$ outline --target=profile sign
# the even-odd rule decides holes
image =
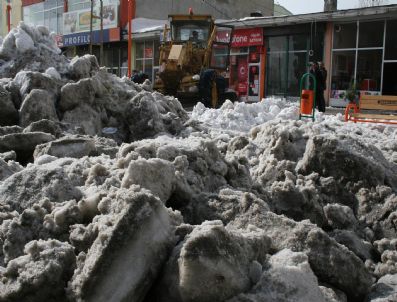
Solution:
[[[305,73],[302,77],[300,83],[300,92],[301,90],[300,99],[300,108],[299,119],[304,118],[312,118],[313,122],[315,120],[314,113],[315,115],[316,97],[316,79],[314,75],[310,73]],[[302,89],[305,82],[306,80],[306,85],[311,80],[307,81],[307,77],[313,81],[313,84],[314,90],[308,89]]]

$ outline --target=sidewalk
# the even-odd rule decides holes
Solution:
[[[337,113],[341,113],[343,116],[345,109],[346,108],[338,107],[326,107],[325,114],[326,115],[336,115]]]

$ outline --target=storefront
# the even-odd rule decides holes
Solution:
[[[327,104],[334,106],[345,106],[347,102],[345,98],[346,90],[355,86],[361,93],[372,94],[397,95],[397,78],[394,73],[397,68],[397,5],[383,6],[315,13],[311,14],[275,17],[254,18],[247,20],[241,20],[222,22],[226,26],[262,28],[265,36],[264,43],[265,56],[261,56],[260,65],[264,67],[259,70],[259,75],[266,74],[265,81],[260,80],[259,86],[264,85],[264,96],[279,96],[293,99],[299,97],[300,93],[299,89],[300,79],[304,73],[309,71],[309,62],[323,61],[328,72],[326,84],[327,89],[324,93]],[[251,59],[249,55],[252,50],[248,47],[234,50],[231,65],[231,83],[237,84],[245,78],[250,76],[237,72],[247,70]],[[244,96],[249,94],[248,87],[242,85],[236,89]],[[246,60],[239,60],[240,56]]]
[[[332,106],[344,106],[349,102],[345,98],[346,90],[353,89],[357,90],[362,94],[369,94],[373,95],[386,94],[397,94],[397,82],[394,71],[397,67],[397,36],[396,32],[397,24],[397,19],[395,20],[357,21],[353,22],[335,24],[333,30],[332,69],[330,104]]]
[[[236,91],[239,97],[240,101],[249,102],[254,102],[259,101],[263,96],[264,71],[263,66],[265,58],[263,28],[249,28],[247,29],[238,29],[234,31],[231,44],[229,79],[229,87]]]

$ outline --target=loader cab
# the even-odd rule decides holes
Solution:
[[[171,39],[175,44],[182,43],[191,42],[201,46],[202,47],[206,47],[212,31],[214,26],[213,20],[211,16],[203,15],[170,15]]]

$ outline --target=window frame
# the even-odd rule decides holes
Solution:
[[[334,65],[334,54],[338,52],[347,51],[354,51],[355,58],[355,62],[353,78],[353,83],[357,86],[357,78],[358,56],[360,51],[373,50],[379,50],[382,52],[381,57],[381,64],[380,68],[381,70],[381,74],[379,90],[375,90],[381,94],[382,94],[383,86],[383,74],[384,66],[385,62],[389,62],[385,58],[385,44],[387,32],[386,29],[388,20],[355,20],[357,21],[334,24],[332,32],[332,38],[333,44],[332,42],[331,57],[331,66],[332,70],[331,75],[331,85],[330,90],[343,90],[337,88],[333,89],[332,88]],[[370,22],[383,22],[383,43],[381,46],[371,47],[359,47],[360,29],[360,23],[368,23]],[[342,24],[346,24],[349,23],[356,23],[356,29],[357,27],[356,36],[356,40],[355,47],[351,48],[334,48],[335,34],[335,27]]]

